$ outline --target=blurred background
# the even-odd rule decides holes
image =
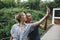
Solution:
[[[10,31],[13,24],[16,23],[15,16],[18,12],[23,12],[27,13],[27,12],[31,13],[34,21],[37,21],[43,17],[46,13],[46,4],[51,10],[49,11],[51,11],[47,21],[49,21],[47,23],[49,24],[47,26],[51,24],[52,16],[53,7],[54,8],[60,8],[60,0],[0,0],[0,40],[3,40],[1,39],[8,40],[7,38],[11,37],[10,36]],[[40,35],[42,35],[44,31],[45,30],[43,30],[39,28]],[[60,16],[60,11],[56,11],[56,16]],[[42,22],[43,25],[46,25],[44,23],[46,22]],[[57,15],[57,13],[58,13],[58,14]],[[48,28],[47,27],[47,29],[48,29]],[[6,39],[4,39],[4,38],[5,38]]]

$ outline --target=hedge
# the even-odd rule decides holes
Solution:
[[[0,10],[0,20],[1,18],[0,23],[0,32],[1,36],[0,34],[0,39],[3,38],[11,36],[10,35],[10,31],[13,24],[16,23],[15,16],[18,12],[23,12],[27,13],[28,12],[32,14],[33,20],[37,21],[38,20],[44,16],[46,14],[44,12],[35,10],[28,9],[20,8],[4,8]],[[5,20],[5,21],[4,22],[4,20]]]

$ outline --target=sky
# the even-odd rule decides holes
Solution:
[[[21,2],[25,1],[29,1],[27,0],[21,0]]]
[[[53,2],[55,0],[40,0],[44,2],[45,1],[49,2]],[[21,0],[21,2],[25,1],[29,1],[27,0]],[[16,1],[18,0],[14,0]]]
[[[50,1],[55,1],[53,0],[42,0],[40,1],[45,1],[49,2]]]
[[[47,1],[47,2],[51,1],[51,2],[55,0],[40,0],[43,1]],[[21,2],[25,1],[29,1],[27,0],[21,0]]]

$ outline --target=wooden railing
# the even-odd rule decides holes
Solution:
[[[45,26],[44,30],[48,29],[47,28],[47,21],[48,17],[46,17],[45,22],[44,28]]]

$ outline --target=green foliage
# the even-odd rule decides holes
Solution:
[[[39,10],[40,8],[39,4],[40,6],[40,0],[29,0],[29,7],[32,9]]]
[[[56,0],[53,2],[47,3],[46,5],[50,7],[51,11],[52,14],[53,8],[60,8],[60,0]],[[57,11],[59,17],[60,12]],[[57,15],[57,14],[56,13],[56,15]]]
[[[0,18],[5,20],[6,19],[7,19],[6,22],[1,22],[0,20],[0,32],[1,36],[0,34],[0,39],[3,38],[10,36],[10,31],[13,24],[17,23],[17,21],[15,19],[15,15],[19,12],[26,12],[27,13],[28,12],[32,14],[33,20],[38,20],[44,16],[44,12],[40,11],[27,9],[21,8],[4,8],[0,10]],[[2,19],[2,21],[3,21],[3,20]],[[2,35],[3,35],[3,36],[2,37]]]
[[[60,0],[55,0],[55,2],[58,8],[59,6],[60,8]]]
[[[18,1],[17,5],[21,8],[22,7],[35,10],[39,10],[40,8],[39,4],[40,6],[40,0],[30,0],[27,2],[21,2],[19,3]]]
[[[27,8],[37,10],[41,9],[40,8],[40,0],[30,0],[27,2],[20,2],[20,0],[17,1],[17,3],[15,3],[15,0],[3,0],[1,1],[0,2],[0,9],[6,7],[4,8],[14,7]]]
[[[0,0],[0,9],[6,7],[7,8],[11,7],[15,7],[16,6],[16,2],[15,4],[14,0]]]
[[[48,2],[42,3],[41,1],[40,6],[40,10],[41,10],[45,12],[46,8],[46,4],[50,9],[52,15],[53,8],[60,8],[60,0],[56,0],[53,2]]]

